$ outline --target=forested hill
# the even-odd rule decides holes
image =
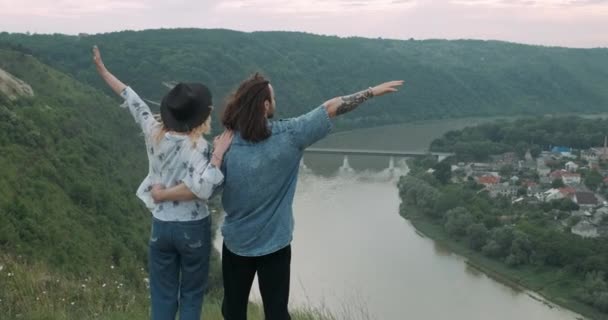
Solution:
[[[312,108],[329,98],[358,90],[385,80],[404,79],[407,85],[400,94],[378,100],[342,119],[341,126],[355,127],[433,118],[573,112],[580,113],[603,112],[608,110],[608,49],[575,49],[532,46],[493,41],[395,40],[332,37],[290,32],[266,32],[246,33],[223,30],[173,29],[135,32],[129,31],[87,36],[0,34],[0,42],[33,54],[49,64],[95,87],[102,87],[91,64],[90,49],[93,44],[101,46],[107,66],[149,99],[158,100],[167,90],[161,82],[182,81],[201,81],[209,84],[216,96],[216,105],[221,105],[226,95],[244,78],[255,71],[262,71],[271,78],[278,94],[278,108],[282,117],[296,115]]]
[[[97,275],[110,271],[110,266],[125,274],[134,274],[145,264],[146,236],[149,225],[149,213],[134,195],[139,181],[145,176],[147,165],[144,142],[128,112],[102,92],[83,84],[23,53],[0,48],[0,153],[0,264],[6,266],[7,257],[20,257],[25,264],[39,263],[60,274]],[[12,303],[10,293],[0,289],[0,299]]]

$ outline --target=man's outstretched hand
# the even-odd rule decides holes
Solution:
[[[381,84],[376,86],[372,88],[372,92],[374,97],[381,96],[390,93],[396,92],[398,91],[398,87],[402,86],[405,82],[403,80],[399,80],[397,81],[392,81]]]

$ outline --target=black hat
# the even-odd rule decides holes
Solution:
[[[202,84],[198,83],[179,83],[164,96],[160,107],[161,117],[165,127],[169,130],[179,132],[187,132],[199,126],[206,121],[210,114],[212,109],[212,98],[210,90]]]

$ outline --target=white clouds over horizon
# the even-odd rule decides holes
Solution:
[[[263,10],[280,13],[302,13],[306,12],[327,13],[346,13],[356,11],[361,11],[374,12],[390,10],[397,10],[411,7],[417,4],[417,0],[377,0],[373,1],[357,0],[226,0],[218,3],[217,8],[221,10],[235,10],[244,9]]]
[[[202,28],[225,28],[245,31],[272,30],[302,31],[331,35],[397,38],[439,38],[456,39],[461,38],[490,39],[539,44],[584,47],[608,47],[608,0],[369,0],[175,0],[111,0],[107,1],[75,0],[0,0],[0,31],[51,33],[107,32],[129,29],[137,30],[155,28],[197,27]]]

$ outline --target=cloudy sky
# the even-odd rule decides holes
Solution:
[[[319,34],[407,39],[445,38],[450,39],[494,39],[525,43],[574,47],[608,47],[608,0],[333,0],[0,0],[0,31],[43,33],[97,33],[129,29],[134,30],[157,28],[193,27],[202,28],[225,28],[245,31],[274,30],[305,31]]]

